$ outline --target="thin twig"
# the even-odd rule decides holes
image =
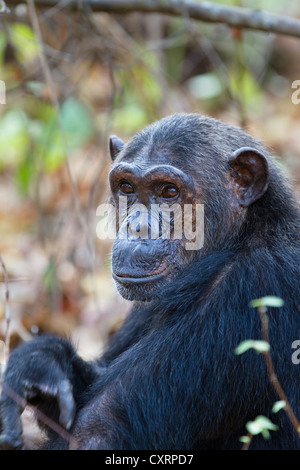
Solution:
[[[67,172],[69,179],[74,207],[78,220],[86,239],[87,245],[91,258],[91,268],[92,272],[95,272],[95,250],[92,237],[87,227],[87,224],[81,210],[77,187],[72,172],[68,154],[67,151],[67,145],[65,139],[65,134],[61,120],[60,106],[55,89],[55,84],[46,59],[41,31],[37,14],[34,0],[27,0],[27,3],[33,29],[38,39],[40,48],[40,53],[39,53],[42,70],[51,94],[51,99],[53,104],[56,109],[60,128],[65,150],[65,160]]]
[[[57,112],[58,118],[60,120],[60,107],[56,92],[55,91],[55,86],[46,58],[44,50],[44,46],[35,5],[36,2],[32,0],[27,0],[28,9],[33,29],[38,39],[39,45],[39,56],[43,73],[51,95],[51,100]],[[65,150],[65,156],[66,166],[71,186],[71,190],[73,198],[75,209],[80,219],[80,212],[76,185],[72,173],[67,151]],[[62,131],[62,136],[64,139],[64,132],[63,132],[61,123],[60,121],[60,126]]]
[[[74,449],[78,448],[78,444],[75,438],[64,428],[59,424],[51,419],[36,407],[32,405],[25,399],[9,387],[3,383],[3,392],[10,398],[22,409],[28,408],[39,421],[48,427],[68,442],[70,447]]]
[[[182,9],[184,8],[189,17],[195,20],[213,23],[224,23],[232,27],[242,28],[287,35],[300,38],[300,20],[289,17],[274,14],[264,11],[241,7],[233,7],[205,1],[199,3],[191,1],[173,0],[83,0],[70,0],[58,2],[57,0],[36,0],[35,3],[38,7],[57,7],[63,9],[81,11],[87,4],[94,12],[105,12],[119,14],[125,14],[133,12],[153,13],[166,14],[172,16],[182,16]],[[14,5],[21,3],[21,0],[11,0],[9,4]]]
[[[248,441],[244,443],[241,450],[248,450],[251,444],[253,439],[253,436],[249,431],[246,437],[249,438],[246,440]]]
[[[0,254],[0,263],[4,274],[5,292],[5,322],[6,324],[5,329],[4,352],[4,362],[1,366],[0,377],[0,396],[1,394],[2,388],[5,369],[8,362],[10,345],[10,326],[11,322],[10,303],[9,282],[8,273],[4,262]]]
[[[281,400],[285,401],[285,405],[284,409],[286,412],[289,418],[299,437],[300,437],[300,424],[294,413],[285,393],[280,383],[276,374],[270,352],[270,350],[263,352],[266,364],[269,377],[272,384],[277,393]],[[265,306],[259,306],[258,311],[260,316],[262,328],[262,339],[269,344],[269,319],[267,314],[267,310]]]

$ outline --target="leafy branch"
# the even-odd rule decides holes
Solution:
[[[261,352],[264,356],[266,364],[269,377],[272,384],[277,393],[280,398],[280,400],[285,401],[285,410],[300,439],[300,424],[294,413],[290,404],[280,383],[276,374],[270,352],[269,348],[268,350]],[[277,299],[277,305],[270,299],[275,299],[272,297],[267,297],[253,301],[252,300],[251,307],[257,307],[261,322],[262,328],[262,340],[269,344],[269,319],[267,313],[267,307],[277,306],[282,306],[284,302],[278,303],[281,299]]]
[[[273,407],[272,412],[276,413],[283,408],[287,414],[300,439],[300,424],[277,377],[270,352],[269,333],[269,318],[267,314],[267,307],[279,307],[283,306],[283,300],[277,297],[271,296],[253,300],[250,304],[250,307],[257,308],[260,317],[262,330],[262,341],[250,340],[246,340],[239,344],[235,351],[236,354],[241,354],[245,352],[249,349],[253,349],[257,352],[263,354],[265,361],[269,378],[281,401],[276,402]],[[266,439],[268,435],[268,430],[275,430],[278,428],[267,418],[263,416],[259,416],[252,422],[247,423],[248,436],[242,436],[241,441],[244,443],[243,450],[248,450],[254,434],[262,433],[262,434]]]

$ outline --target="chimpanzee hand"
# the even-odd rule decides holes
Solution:
[[[38,406],[46,414],[51,414],[51,418],[57,419],[62,426],[69,430],[72,425],[76,410],[76,396],[81,388],[85,386],[91,379],[89,372],[89,364],[79,358],[72,346],[66,339],[50,336],[38,338],[19,347],[12,351],[5,374],[0,404],[0,449],[20,449],[24,448],[22,437],[21,415],[26,402]],[[76,376],[76,385],[72,380]]]

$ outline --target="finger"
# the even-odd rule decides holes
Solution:
[[[73,397],[72,387],[70,383],[67,379],[63,379],[57,378],[52,384],[46,383],[32,384],[26,381],[24,385],[25,391],[26,389],[25,395],[26,399],[30,402],[35,399],[40,398],[50,397],[56,399],[58,403],[60,412],[59,419],[60,424],[67,429],[70,429],[75,415],[76,407]]]
[[[17,403],[8,396],[4,396],[1,400],[0,409],[1,426],[0,445],[0,449],[6,450],[9,449],[19,449],[23,447],[22,430],[21,414],[23,410],[19,407]]]
[[[21,437],[16,437],[15,435],[7,434],[1,434],[0,437],[0,450],[25,450],[26,448]]]
[[[59,403],[60,413],[59,420],[60,424],[66,428],[67,430],[70,429],[74,419],[76,408],[75,402],[74,400],[72,387],[69,381],[66,379],[60,382],[58,386],[58,394],[57,398]]]

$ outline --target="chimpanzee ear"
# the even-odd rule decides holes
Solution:
[[[112,135],[109,140],[109,148],[112,161],[114,161],[114,160],[122,149],[125,144],[124,143],[121,139],[114,135]]]
[[[268,187],[269,177],[268,164],[265,156],[256,150],[248,147],[243,147],[234,152],[229,160],[229,164],[231,169],[231,173],[234,183],[234,190],[240,205],[246,207],[250,206],[254,202],[263,196]]]

